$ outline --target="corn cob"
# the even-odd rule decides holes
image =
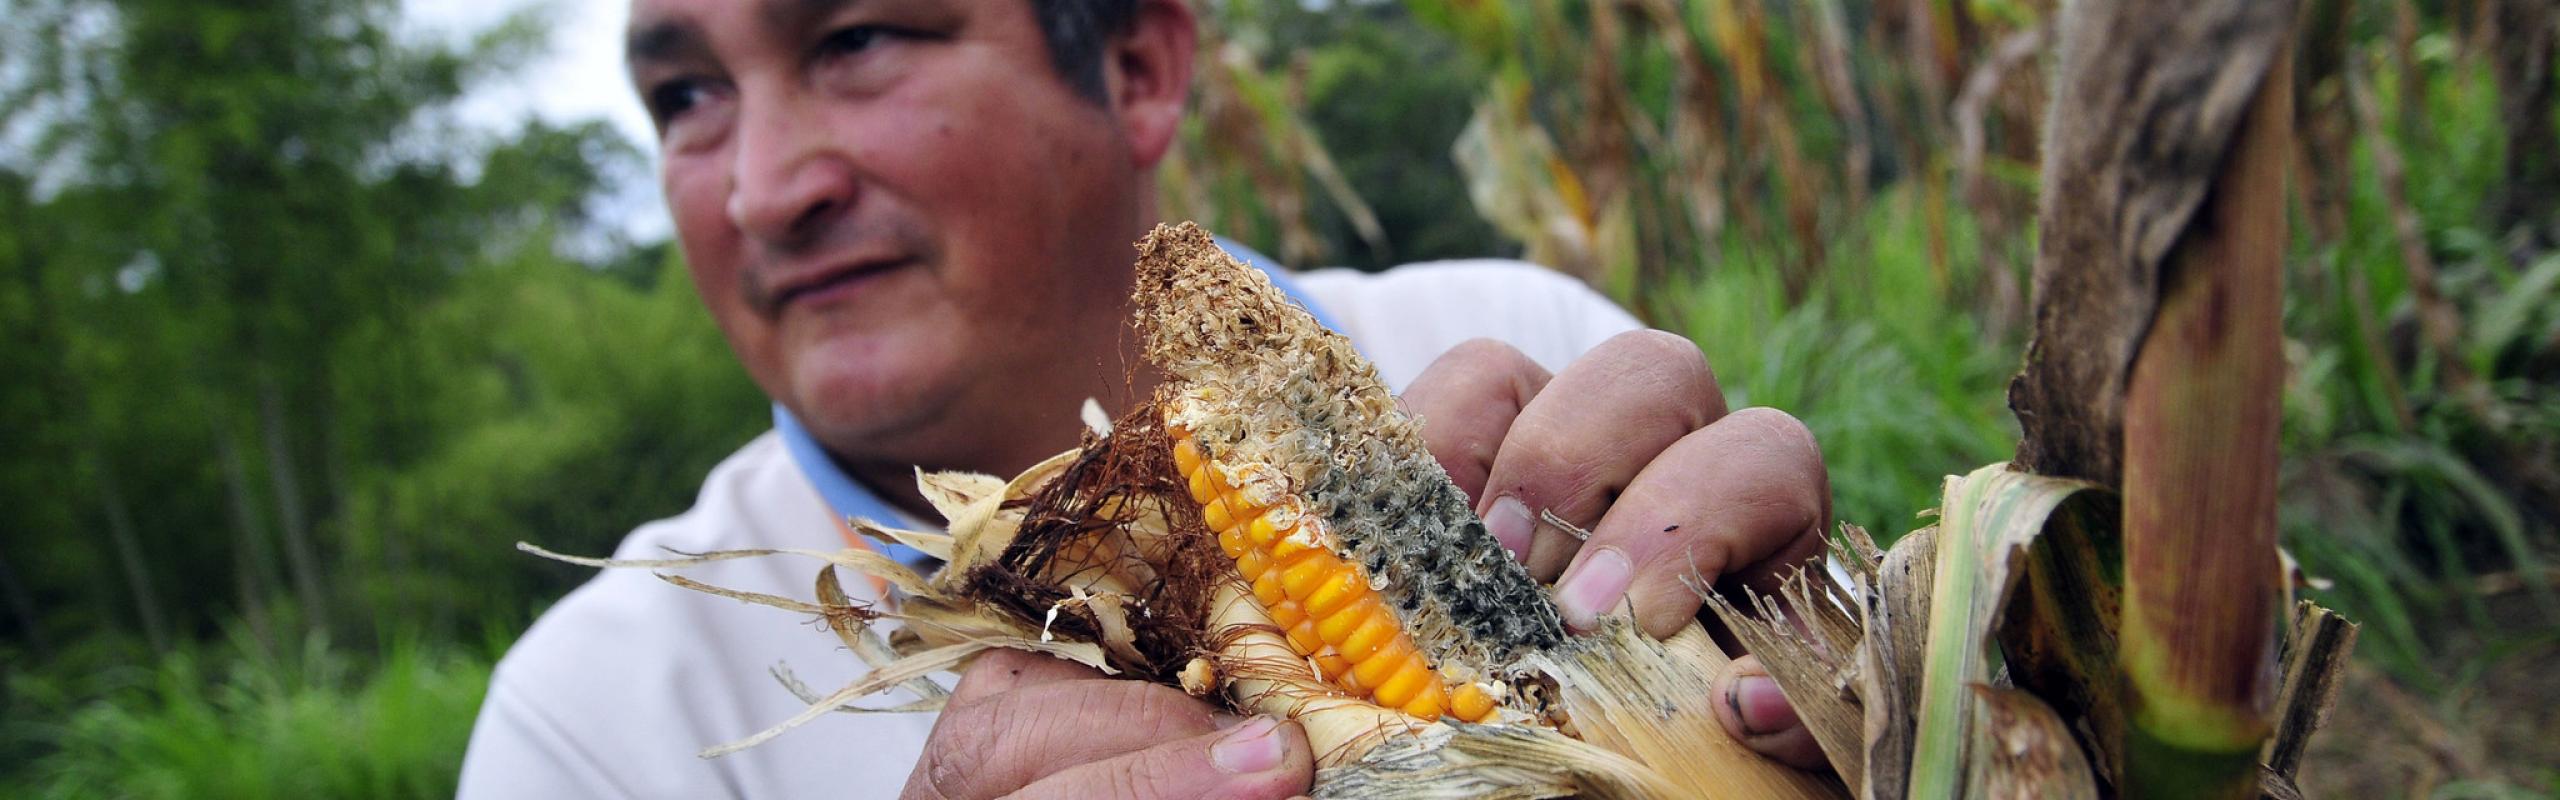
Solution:
[[[1490,721],[1509,691],[1500,679],[1522,655],[1567,644],[1561,622],[1532,578],[1503,552],[1471,512],[1466,499],[1422,446],[1416,422],[1403,414],[1370,365],[1252,270],[1203,268],[1230,264],[1204,232],[1185,226],[1160,231],[1140,247],[1139,322],[1152,361],[1170,373],[1157,403],[1172,444],[1172,460],[1202,518],[1274,624],[1323,679],[1342,691],[1426,720]]]
[[[1368,362],[1255,271],[1234,261],[1197,227],[1158,228],[1140,247],[1136,304],[1148,360],[1165,372],[1151,407],[1132,415],[1155,434],[1110,438],[1155,451],[1167,486],[1154,492],[1177,542],[1189,535],[1218,542],[1205,558],[1235,565],[1206,614],[1216,634],[1227,695],[1241,707],[1298,719],[1327,770],[1319,785],[1340,785],[1347,796],[1439,797],[1580,795],[1598,797],[1821,797],[1832,793],[1823,782],[1764,761],[1724,734],[1713,716],[1707,683],[1727,662],[1698,626],[1658,643],[1616,617],[1590,638],[1569,637],[1543,588],[1491,537]],[[1567,774],[1566,788],[1529,788]],[[1274,661],[1299,663],[1295,670],[1266,669]],[[1492,725],[1435,725],[1443,719]]]

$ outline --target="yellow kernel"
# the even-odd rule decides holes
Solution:
[[[1346,615],[1357,615],[1361,622],[1343,640],[1334,644],[1344,655],[1355,662],[1365,661],[1396,636],[1400,629],[1393,617],[1372,606],[1379,602],[1373,593],[1368,601],[1342,613]]]
[[[1268,548],[1287,535],[1293,529],[1280,529],[1273,526],[1270,520],[1273,515],[1265,514],[1254,519],[1248,526],[1249,537],[1258,546]]]
[[[1436,721],[1442,717],[1447,700],[1445,690],[1435,682],[1430,684],[1414,698],[1401,706],[1404,712],[1420,719]]]
[[[1288,629],[1287,636],[1297,652],[1301,654],[1311,654],[1317,652],[1323,645],[1314,628],[1313,620],[1302,618]]]
[[[1390,707],[1402,707],[1422,693],[1426,687],[1436,685],[1436,675],[1417,657],[1402,658],[1402,666],[1388,679],[1379,683],[1374,693],[1378,704]]]
[[[1319,614],[1311,600],[1306,606],[1310,614],[1319,617],[1318,633],[1329,644],[1338,646],[1346,643],[1350,636],[1364,624],[1377,615],[1373,601],[1352,604],[1346,608],[1338,608],[1332,613]],[[1362,592],[1365,600],[1366,591],[1364,586]],[[1345,649],[1346,658],[1351,654]]]
[[[1280,581],[1282,570],[1269,569],[1253,581],[1253,589],[1256,596],[1266,607],[1272,607],[1288,599]]]
[[[1492,714],[1495,706],[1494,698],[1478,684],[1470,681],[1457,687],[1451,697],[1451,711],[1454,716],[1472,722],[1486,722]]]
[[[1294,602],[1284,600],[1268,608],[1268,613],[1274,624],[1285,631],[1297,625],[1305,616],[1301,608]]]
[[[1313,543],[1313,537],[1293,533],[1279,537],[1270,545],[1275,558],[1286,560],[1303,553],[1323,550]]]
[[[1283,569],[1281,583],[1289,598],[1303,602],[1330,576],[1338,570],[1340,562],[1329,554],[1320,552],[1309,552]]]
[[[1222,549],[1231,557],[1242,559],[1249,554],[1259,552],[1252,548],[1250,541],[1245,538],[1240,531],[1230,529],[1220,533],[1218,537]]]
[[[1402,665],[1413,653],[1412,645],[1400,635],[1391,639],[1368,658],[1355,660],[1353,671],[1362,685],[1374,687],[1383,685],[1386,680],[1395,676]]]
[[[1226,496],[1221,496],[1205,504],[1202,509],[1203,522],[1212,530],[1223,532],[1236,528],[1235,521],[1231,513],[1231,506]]]
[[[1218,689],[1217,672],[1214,664],[1208,657],[1195,657],[1186,663],[1184,668],[1178,675],[1180,686],[1187,693],[1195,697],[1206,697]]]
[[[1368,588],[1358,569],[1345,564],[1340,570],[1317,586],[1304,602],[1309,613],[1320,618],[1329,617],[1349,606],[1356,600],[1368,594]],[[1350,629],[1346,627],[1343,632],[1346,636]]]
[[[1205,507],[1217,497],[1221,482],[1213,474],[1216,470],[1204,464],[1200,469],[1187,473],[1189,481],[1189,490],[1194,502]]]
[[[1257,548],[1248,548],[1236,554],[1239,571],[1248,581],[1260,578],[1269,567],[1269,558],[1264,550]],[[1225,543],[1226,535],[1222,533],[1221,544]]]
[[[1179,432],[1173,446],[1173,456],[1178,472],[1186,476],[1194,474],[1205,460],[1196,442],[1185,432]]]
[[[1327,648],[1314,656],[1321,678],[1338,682],[1340,677],[1348,673],[1351,664],[1339,654]]]
[[[1241,487],[1236,487],[1222,493],[1215,504],[1223,506],[1228,518],[1242,524],[1262,515],[1267,509],[1263,506],[1256,504]]]

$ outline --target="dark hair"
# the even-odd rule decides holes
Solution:
[[[1084,95],[1097,102],[1105,101],[1102,60],[1106,45],[1111,37],[1127,32],[1134,18],[1138,0],[1029,0],[1038,20],[1058,74]]]

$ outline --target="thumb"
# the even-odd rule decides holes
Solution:
[[[1728,733],[1763,755],[1798,768],[1827,770],[1831,767],[1813,737],[1756,656],[1746,655],[1735,660],[1717,680],[1713,688],[1718,716]]]
[[[1036,782],[1012,796],[1018,798],[1078,798],[1111,797],[1141,800],[1204,798],[1234,798],[1238,800],[1278,800],[1302,795],[1311,788],[1314,757],[1303,731],[1296,724],[1255,716],[1227,729],[1173,741],[1108,759],[1075,766]]]

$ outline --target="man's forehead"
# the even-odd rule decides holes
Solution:
[[[805,28],[816,19],[877,0],[634,0],[626,37],[626,54],[632,60],[665,56],[702,44],[704,29],[734,16],[752,15],[766,32],[785,32]]]

